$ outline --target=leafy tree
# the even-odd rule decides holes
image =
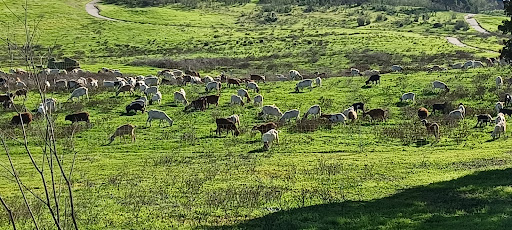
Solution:
[[[499,25],[498,28],[501,31],[505,34],[512,34],[512,4],[508,1],[504,1],[504,5],[505,13],[507,16],[511,17],[511,20],[504,20],[502,25]],[[512,38],[504,42],[504,47],[502,48],[500,58],[504,59],[508,61],[512,60]]]

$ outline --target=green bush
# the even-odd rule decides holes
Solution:
[[[359,17],[358,16],[357,21],[358,26],[363,26],[368,25],[365,23],[369,22],[369,19],[368,19],[364,17]]]
[[[469,28],[468,24],[463,20],[457,20],[454,27],[456,31],[457,30],[468,30]]]

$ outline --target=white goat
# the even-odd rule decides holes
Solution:
[[[241,97],[237,95],[233,95],[235,94],[231,95],[231,100],[230,104],[232,105],[236,105],[237,104],[243,106],[244,104],[244,103]]]
[[[403,71],[403,67],[399,65],[393,65],[391,68],[392,71],[395,72],[401,72]]]
[[[315,80],[315,83],[317,87],[320,87],[322,84],[322,79],[319,77],[318,76]]]
[[[264,145],[263,148],[265,150],[269,150],[269,149],[274,141],[275,139],[276,143],[279,143],[278,132],[277,130],[273,129],[272,129],[262,135],[262,141]]]
[[[401,102],[409,100],[412,100],[414,103],[415,99],[415,94],[411,92],[407,92],[409,93],[405,93],[401,96],[400,101]]]
[[[444,91],[449,92],[449,87],[443,82],[437,80],[432,83],[433,87],[433,89],[437,89],[435,88],[439,89],[446,90]]]
[[[308,87],[309,87],[311,91],[314,88],[312,87],[313,81],[310,79],[307,79],[303,80],[297,83],[295,88],[295,92],[299,92],[302,89]]]
[[[296,70],[291,70],[289,71],[290,79],[293,80],[302,80],[303,78],[301,74]]]
[[[44,103],[40,103],[37,109],[37,113],[40,114],[45,114],[48,112],[55,112],[57,107],[57,100],[53,98],[47,98]]]
[[[149,97],[150,96],[155,94],[159,91],[158,86],[150,86],[152,87],[148,87],[144,92],[145,95]]]
[[[258,95],[254,97],[254,104],[257,106],[262,106],[263,102],[263,97],[262,95]]]
[[[260,90],[258,85],[256,84],[258,83],[252,82],[247,82],[246,86],[247,86],[248,89],[252,89],[253,90],[257,93],[259,93]]]
[[[180,91],[178,91],[174,92],[174,100],[177,104],[177,102],[181,102],[185,105],[189,104],[188,103],[184,89],[181,88]]]
[[[238,96],[242,97],[240,98],[246,97],[247,101],[248,104],[250,101],[250,97],[248,91],[244,89],[239,89],[237,92]]]
[[[89,99],[88,94],[88,89],[85,87],[80,87],[76,89],[71,93],[70,99],[69,97],[68,101],[73,101],[73,98],[77,97],[79,101],[81,96],[86,96],[87,99]]]
[[[498,89],[502,89],[501,88],[503,85],[503,78],[501,76],[497,76],[499,77],[496,77],[495,82],[496,80],[496,86]]]
[[[158,77],[150,76],[149,76],[145,78],[144,81],[146,85],[151,86],[157,86],[158,84],[158,79],[159,81]]]
[[[206,84],[205,91],[207,92],[211,92],[209,91],[216,89],[214,90],[220,91],[221,87],[221,83],[220,82],[212,81]]]
[[[347,120],[346,116],[342,113],[337,113],[339,114],[333,114],[329,117],[328,118],[330,122],[337,123],[341,123],[345,124],[346,120]]]
[[[203,82],[207,84],[214,81],[214,79],[210,76],[206,76],[203,78]]]
[[[258,117],[266,116],[270,115],[274,116],[279,117],[283,116],[279,108],[274,105],[265,105],[267,106],[263,106],[262,110],[259,114],[258,112]]]
[[[238,115],[235,114],[230,116],[226,119],[230,120],[235,124],[239,126],[240,126],[240,120],[239,115]]]
[[[155,93],[152,97],[150,101],[150,105],[151,104],[155,101],[159,104],[161,104],[162,96],[161,92],[159,91],[156,92],[158,93]]]
[[[313,107],[312,105],[304,115],[304,119],[308,119],[306,118],[310,115],[314,115],[312,116],[317,117],[321,115],[321,107],[318,105],[313,105]]]
[[[506,131],[506,122],[504,121],[501,122],[495,125],[493,132],[491,133],[491,137],[494,139],[501,137],[501,135],[505,135]]]
[[[293,118],[298,119],[299,119],[299,117],[300,111],[296,109],[292,110],[290,110],[285,112],[281,117],[279,121],[279,122],[284,123],[288,121]]]
[[[350,112],[351,111],[355,111],[354,107],[352,106],[343,111],[343,113],[347,118]]]
[[[361,76],[360,70],[359,70],[355,68],[351,68],[350,70],[351,72],[351,76]]]
[[[165,112],[158,110],[153,109],[149,111],[148,112],[148,118],[146,123],[146,127],[148,122],[149,122],[149,125],[151,128],[151,124],[152,120],[160,120],[159,126],[161,125],[162,121],[166,121],[170,124],[168,125],[171,126],[173,125],[173,121]]]

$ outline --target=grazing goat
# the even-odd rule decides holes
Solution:
[[[131,124],[126,124],[117,128],[113,135],[110,137],[110,141],[107,145],[111,144],[114,141],[115,137],[122,137],[126,135],[130,135],[131,137],[132,142],[134,142],[136,141],[135,130],[135,126]]]
[[[150,101],[150,105],[152,105],[155,100],[158,104],[161,104],[162,96],[161,92],[160,91],[156,91],[158,92],[152,96]]]
[[[21,82],[20,78],[17,78],[16,85],[15,84],[16,88],[27,88],[26,84],[22,81]]]
[[[496,102],[495,107],[496,112],[499,113],[501,109],[505,108],[504,107],[504,102]]]
[[[347,120],[346,116],[342,113],[338,113],[336,114],[322,114],[321,117],[324,118],[328,119],[330,122],[335,123],[341,123],[345,124],[346,120]]]
[[[121,93],[126,94],[124,93],[129,92],[131,96],[132,95],[134,94],[133,86],[131,85],[125,85],[121,87],[117,90],[116,95],[117,96]]]
[[[159,82],[159,81],[158,77],[150,76],[149,76],[144,79],[144,83],[148,86],[157,86]]]
[[[206,76],[201,80],[206,84],[207,84],[211,82],[214,82],[214,79],[210,76]]]
[[[290,110],[285,112],[281,117],[279,121],[280,123],[284,123],[288,121],[293,118],[295,118],[297,121],[299,118],[300,111],[296,109],[293,110]]]
[[[428,110],[426,108],[422,107],[418,110],[418,112],[417,113],[420,120],[423,120],[427,118],[428,116]]]
[[[512,116],[512,109],[503,109],[505,108],[501,109],[500,110],[499,112],[507,115]]]
[[[247,84],[246,85],[248,89],[252,89],[253,90],[257,93],[261,92],[260,91],[259,86],[258,87],[257,83],[253,82],[247,82]]]
[[[13,116],[10,123],[12,124],[10,125],[19,125],[23,124],[24,125],[28,125],[32,122],[33,118],[32,114],[28,112],[24,112],[17,115]]]
[[[499,77],[496,77],[495,82],[496,80],[496,85],[497,89],[501,89],[503,85],[503,78],[501,76],[497,76]]]
[[[40,114],[45,114],[48,112],[50,112],[51,113],[56,111],[57,104],[57,100],[53,98],[46,98],[44,102],[45,103],[40,103],[37,109],[37,113]]]
[[[409,93],[405,93],[401,96],[400,101],[400,102],[404,102],[405,101],[410,100],[414,102],[415,100],[415,94],[411,92],[407,92]]]
[[[316,88],[317,87],[321,87],[322,83],[322,78],[318,77],[315,79]]]
[[[4,108],[9,108],[11,107],[13,103],[12,100],[14,96],[12,93],[7,93],[9,94],[1,95],[0,96],[0,103],[2,103]]]
[[[65,119],[67,121],[72,121],[70,122],[74,123],[78,122],[83,121],[89,124],[90,122],[90,117],[88,112],[82,112],[78,113],[72,114],[66,116]]]
[[[262,135],[272,129],[277,129],[277,124],[276,124],[273,122],[269,122],[267,123],[266,123],[254,126],[252,129],[252,130],[256,130],[260,132]]]
[[[355,122],[357,119],[357,114],[355,110],[351,110],[347,113],[349,114],[345,117],[351,120],[353,122]]]
[[[458,109],[451,111],[448,116],[450,117],[448,118],[459,120],[464,119],[464,115],[462,111],[463,110]]]
[[[355,111],[354,107],[352,106],[343,111],[343,113],[347,118],[350,111]]]
[[[403,67],[399,65],[393,65],[391,68],[392,71],[395,72],[401,72],[403,71]]]
[[[240,126],[240,120],[239,115],[234,114],[234,115],[229,116],[227,119],[231,120],[232,122],[239,126]]]
[[[24,96],[24,98],[27,98],[27,89],[19,89],[15,91],[14,96],[13,98],[17,96],[19,97],[20,96]]]
[[[193,101],[188,105],[184,108],[184,111],[186,111],[192,108],[192,109],[201,111],[205,111],[206,109],[207,103],[205,98],[199,98]]]
[[[384,121],[386,120],[386,112],[385,110],[378,108],[380,109],[373,109],[367,112],[365,112],[363,113],[363,117],[368,115],[370,116],[372,121],[378,119]]]
[[[144,92],[144,94],[148,97],[149,97],[157,93],[159,90],[158,86],[151,86],[147,88]]]
[[[475,127],[479,127],[480,124],[480,127],[487,126],[492,120],[492,119],[491,115],[487,114],[479,114],[481,115],[477,115],[477,125],[476,123]]]
[[[436,110],[441,111],[443,113],[445,113],[446,109],[448,108],[449,102],[445,102],[443,103],[439,103],[433,104],[433,108],[432,113],[435,113]]]
[[[497,118],[496,116],[495,123],[497,124],[501,122],[506,121],[505,117],[503,113],[498,113]]]
[[[380,84],[380,80],[381,76],[377,74],[375,75],[371,75],[369,79],[365,82],[367,86],[368,85],[371,83],[374,84]]]
[[[264,145],[263,148],[265,151],[269,150],[269,149],[274,141],[275,140],[278,144],[279,140],[278,135],[278,131],[274,129],[272,129],[262,135],[262,141]]]
[[[362,73],[361,75],[360,70],[353,68],[350,69],[351,73],[351,76],[362,76]]]
[[[263,104],[263,97],[262,95],[258,95],[254,97],[254,104],[257,106],[262,106]]]
[[[265,83],[265,76],[261,75],[251,74],[250,76],[250,80],[257,81],[259,83],[260,81],[264,81],[262,82]]]
[[[359,102],[352,104],[353,109],[357,112],[359,110],[363,111],[364,113],[364,105],[366,105],[362,102]]]
[[[313,81],[310,79],[307,79],[303,80],[297,83],[295,88],[295,92],[299,92],[302,89],[307,87],[311,90],[313,89],[313,85],[312,87]]]
[[[215,89],[216,91],[220,91],[221,87],[221,83],[220,82],[212,81],[208,83],[207,83],[205,87],[205,91],[207,92],[211,92],[210,91]]]
[[[505,93],[505,101],[504,99],[505,106],[510,106],[508,105],[512,104],[512,97],[511,95],[507,93],[506,95]]]
[[[241,98],[246,97],[247,103],[250,103],[251,100],[249,94],[247,90],[243,89],[239,89],[237,92],[237,95],[241,97]]]
[[[289,73],[290,79],[293,80],[302,80],[303,78],[301,74],[296,70],[290,70]]]
[[[80,87],[76,89],[71,93],[70,99],[69,97],[68,101],[73,101],[73,98],[77,97],[79,101],[81,96],[86,96],[87,99],[89,99],[88,94],[88,89],[85,87]]]
[[[182,103],[184,104],[182,105],[187,105],[188,103],[188,102],[186,98],[186,94],[183,88],[181,88],[180,91],[178,91],[174,92],[174,99],[175,103],[181,102]]]
[[[313,105],[313,107],[312,105],[304,115],[304,119],[308,119],[307,118],[310,114],[314,116],[315,117],[317,117],[321,115],[321,107],[318,105]]]
[[[444,83],[440,81],[437,80],[432,83],[434,91],[436,89],[446,90],[445,91],[445,92],[449,92],[450,90],[448,86]]]
[[[206,96],[200,97],[205,99],[207,104],[207,107],[208,109],[210,104],[216,104],[214,105],[218,106],[219,102],[220,95],[208,95]]]
[[[216,121],[217,128],[216,130],[216,134],[220,136],[222,131],[222,130],[226,130],[226,131],[228,134],[231,130],[235,136],[238,136],[240,133],[234,122],[226,118],[217,118]]]
[[[142,111],[140,112],[144,113],[146,108],[145,109],[145,104],[142,103],[132,102],[125,108],[127,114],[131,112],[131,111],[135,111],[136,114],[137,112],[138,111]]]
[[[230,87],[232,86],[230,85],[235,85],[240,86],[240,80],[235,78],[228,78],[227,81],[227,86]]]
[[[500,138],[502,134],[504,135],[506,131],[506,123],[501,122],[501,123],[496,124],[492,133],[491,132],[491,136],[493,139]]]
[[[422,122],[425,126],[429,134],[433,134],[436,139],[436,141],[439,141],[440,133],[440,129],[438,124],[434,122],[432,123],[428,122],[427,120],[423,119]]]
[[[280,110],[279,108],[274,105],[265,105],[267,106],[263,106],[262,110],[259,114],[258,112],[258,117],[262,117],[265,116],[265,117],[269,115],[280,117],[284,116],[283,115]]]
[[[243,106],[244,106],[244,103],[241,97],[237,95],[233,95],[235,94],[231,95],[231,100],[230,104],[232,105],[236,105],[237,104]]]
[[[146,127],[149,122],[149,126],[151,127],[152,120],[160,120],[159,125],[160,128],[162,121],[166,121],[170,124],[168,125],[171,126],[173,125],[173,120],[164,112],[159,110],[153,109],[148,111],[148,118],[146,122]]]

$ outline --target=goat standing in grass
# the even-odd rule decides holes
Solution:
[[[135,134],[135,126],[131,124],[126,124],[117,128],[113,135],[110,137],[110,141],[107,145],[111,144],[114,141],[115,137],[121,137],[126,135],[130,135],[131,137],[132,142],[135,142],[136,139]]]
[[[146,123],[146,127],[148,122],[150,127],[151,127],[151,124],[152,120],[160,120],[159,125],[160,128],[162,121],[166,121],[170,124],[168,125],[171,126],[173,125],[173,120],[164,112],[159,110],[153,109],[149,111],[148,112],[148,118]]]

